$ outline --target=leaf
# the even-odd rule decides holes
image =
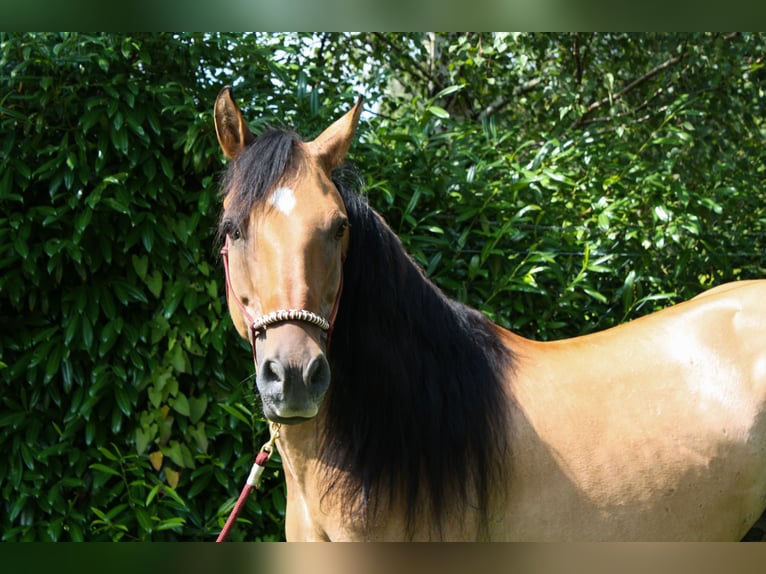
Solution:
[[[439,91],[432,99],[435,100],[454,93],[463,89],[467,86],[463,85],[451,85]]]
[[[152,466],[157,472],[162,468],[164,457],[163,453],[159,450],[153,452],[149,454],[149,459]]]
[[[187,359],[186,354],[183,349],[181,344],[176,344],[173,348],[169,353],[169,357],[171,364],[176,372],[181,373],[187,372]],[[188,417],[188,411],[187,414]]]
[[[153,525],[150,517],[148,513],[142,508],[137,505],[134,509],[135,515],[140,527],[148,533],[151,533],[153,529]]]
[[[585,293],[603,303],[608,303],[608,299],[604,295],[589,287],[584,287],[583,290]]]
[[[669,213],[664,206],[658,206],[660,205],[654,207],[654,212],[659,220],[665,222],[670,221],[671,217],[673,216]]]
[[[15,521],[18,516],[22,511],[27,501],[27,495],[20,495],[11,505],[9,510],[8,517],[11,522]]]
[[[139,278],[143,280],[146,276],[147,271],[148,267],[148,256],[144,255],[142,256],[132,255],[131,260],[133,267],[137,274]]]
[[[203,453],[207,453],[209,443],[206,432],[205,423],[199,423],[198,427],[189,427],[188,431],[190,435],[195,441],[197,447],[199,451]]]
[[[112,521],[130,505],[127,504],[118,504],[106,513],[106,516],[109,521]]]
[[[224,403],[218,403],[218,406],[228,413],[232,416],[243,422],[249,426],[251,425],[251,420],[247,417],[238,409],[232,406],[228,405]]]
[[[21,257],[23,259],[27,259],[29,252],[29,247],[25,240],[18,234],[14,239],[14,247],[16,251]]]
[[[45,382],[49,382],[58,372],[61,362],[62,356],[64,352],[64,346],[60,345],[54,345],[48,357],[45,369]]]
[[[193,397],[188,399],[189,416],[192,423],[195,424],[204,416],[207,408],[208,400],[206,395],[202,395],[198,397]]]
[[[157,434],[157,425],[151,425],[147,428],[138,427],[136,430],[136,449],[138,455],[143,454],[148,446],[155,438]]]
[[[83,344],[86,350],[91,348],[93,345],[93,329],[89,320],[86,316],[82,316],[81,320],[82,332],[82,336]]]
[[[121,200],[117,198],[106,198],[102,200],[102,204],[106,205],[116,212],[121,213],[129,216],[131,212],[128,204]]]
[[[119,456],[115,455],[112,451],[104,447],[100,447],[99,446],[98,451],[101,455],[109,460],[116,462],[120,460]]]
[[[148,303],[148,300],[144,293],[136,286],[131,284],[126,281],[119,280],[113,282],[113,286],[114,292],[118,299],[124,306],[134,301],[145,303]]]
[[[75,230],[78,234],[82,234],[86,230],[90,223],[92,218],[93,212],[91,209],[83,209],[75,218]]]
[[[121,474],[116,470],[108,466],[104,465],[100,463],[93,463],[88,467],[94,470],[117,477],[121,477]]]
[[[184,467],[184,460],[183,455],[181,451],[181,446],[179,442],[175,440],[170,441],[169,445],[161,448],[162,453],[169,458],[176,465],[180,467]]]
[[[181,393],[179,393],[176,398],[171,400],[170,403],[174,410],[179,413],[185,416],[190,416],[190,408],[189,401],[185,395]]]
[[[168,319],[172,317],[173,314],[185,296],[188,286],[186,282],[182,281],[178,281],[171,287],[170,291],[166,297],[164,312],[164,317]]]
[[[129,396],[128,390],[123,385],[126,383],[118,383],[114,391],[115,401],[120,411],[127,417],[131,416],[133,406]]]
[[[144,279],[146,284],[150,291],[154,296],[158,298],[161,294],[163,284],[163,280],[162,275],[158,270],[154,270],[153,272]]]
[[[182,517],[171,517],[173,518],[164,519],[157,525],[156,530],[160,531],[174,529],[179,528],[185,525],[186,519]]]
[[[151,404],[157,409],[162,404],[163,396],[162,391],[154,386],[153,386],[148,389],[147,393]]]
[[[105,325],[101,333],[101,339],[98,351],[99,357],[103,357],[112,347],[117,341],[123,325],[123,321],[121,317],[118,317],[110,321]]]
[[[113,320],[116,318],[117,312],[112,294],[107,289],[101,289],[99,292],[99,300],[101,308],[104,312],[104,315],[111,320]]]
[[[175,489],[178,485],[180,480],[180,473],[177,471],[170,468],[165,468],[165,474],[167,482],[171,488]]]
[[[110,135],[112,143],[116,149],[122,153],[123,155],[127,155],[128,151],[128,138],[127,131],[124,125],[118,129],[114,129],[110,130]]]
[[[164,486],[161,484],[157,484],[149,492],[145,501],[145,506],[150,506],[152,502],[157,495]]]
[[[440,106],[433,105],[429,107],[427,111],[434,116],[440,119],[448,119],[450,116],[449,112]]]
[[[0,428],[8,426],[15,428],[27,418],[27,417],[25,412],[6,412],[0,414]]]

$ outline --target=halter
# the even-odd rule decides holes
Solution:
[[[331,336],[340,301],[343,288],[343,275],[341,271],[340,283],[336,299],[328,319],[306,309],[281,309],[254,318],[234,292],[231,282],[228,262],[229,244],[228,234],[220,251],[223,260],[225,276],[227,301],[233,299],[239,309],[250,325],[249,334],[257,373],[256,338],[270,326],[279,323],[289,321],[296,321],[308,323],[317,327],[327,333],[326,348],[329,352]]]

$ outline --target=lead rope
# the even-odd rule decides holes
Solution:
[[[249,475],[232,510],[229,515],[223,528],[216,539],[216,543],[224,542],[228,537],[230,532],[253,489],[259,488],[261,476],[273,454],[280,427],[279,423],[269,422],[270,438],[261,448],[253,464]],[[230,302],[230,293],[243,315],[251,324],[250,332],[252,337],[251,342],[256,373],[257,376],[257,361],[255,349],[255,341],[257,334],[255,327],[255,321],[233,291],[231,284],[228,263],[228,250],[229,244],[227,236],[221,251],[223,261],[226,286],[226,294],[227,302]]]
[[[253,488],[259,488],[261,477],[265,469],[275,450],[275,442],[279,437],[280,423],[269,422],[270,439],[262,446],[257,456],[244,486],[225,524],[216,541],[218,543],[225,541]]]

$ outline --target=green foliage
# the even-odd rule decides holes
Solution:
[[[246,349],[231,332],[213,240],[218,211],[215,179],[222,165],[208,109],[224,79],[203,76],[198,67],[207,56],[221,66],[231,57],[225,40],[201,53],[198,36],[93,36],[61,35],[2,36],[2,159],[0,241],[2,248],[2,360],[3,408],[1,418],[3,457],[0,473],[5,508],[2,521],[3,540],[209,540],[222,525],[251,464],[256,443],[266,431],[262,421],[250,411],[245,378],[253,370]],[[250,527],[238,529],[237,535],[258,538],[278,536],[284,505],[281,484],[273,479],[276,490],[249,503]]]
[[[723,281],[763,276],[766,219],[761,190],[765,177],[764,34],[664,34],[325,34],[138,34],[132,35],[0,34],[0,382],[2,386],[0,488],[4,498],[0,521],[3,540],[212,540],[222,524],[268,431],[252,394],[250,351],[230,326],[214,238],[218,212],[217,177],[223,167],[210,113],[217,90],[230,83],[256,133],[268,124],[291,125],[310,139],[352,103],[356,91],[365,92],[367,110],[351,158],[364,176],[370,203],[383,214],[424,269],[448,294],[481,309],[502,324],[534,339],[573,336],[616,324],[686,298]],[[285,500],[278,459],[274,458],[261,491],[250,499],[232,539],[282,538]]]
[[[766,214],[761,198],[764,173],[764,35],[578,34],[498,34],[390,35],[369,36],[366,40],[402,57],[391,63],[391,97],[384,100],[373,128],[364,133],[361,156],[371,195],[380,194],[383,200],[374,199],[430,276],[448,291],[522,334],[537,338],[559,338],[601,329],[694,296],[702,290],[725,281],[763,276]]]

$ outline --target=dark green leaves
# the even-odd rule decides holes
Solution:
[[[221,526],[220,508],[238,489],[243,477],[232,470],[253,457],[254,434],[266,430],[262,421],[233,424],[229,414],[208,405],[241,400],[242,388],[236,385],[253,369],[226,316],[213,244],[218,208],[216,178],[222,167],[209,109],[220,86],[197,76],[200,59],[188,50],[201,36],[156,35],[0,34],[0,221],[0,295],[3,325],[0,331],[0,379],[3,390],[0,444],[4,451],[18,453],[0,460],[0,486],[5,502],[0,517],[3,540],[210,540]],[[273,512],[237,534],[243,537],[278,536],[282,516]],[[205,56],[218,67],[227,59],[245,56],[226,41],[211,44]],[[192,471],[202,471],[202,487],[191,478]]]

